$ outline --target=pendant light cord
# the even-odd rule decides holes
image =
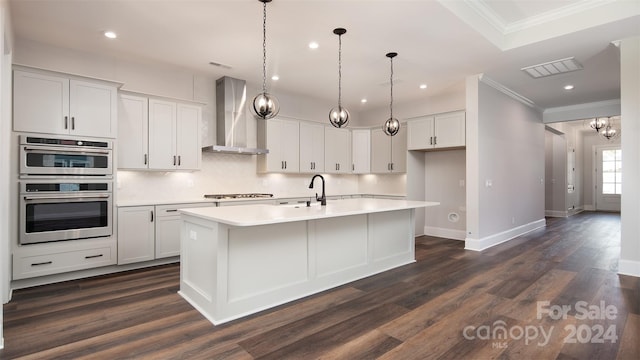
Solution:
[[[266,15],[267,17],[266,12],[267,3],[263,1],[263,56],[263,83],[262,85],[263,93],[266,93]]]
[[[390,118],[393,118],[393,57],[390,57],[391,68],[390,77]]]
[[[338,67],[339,82],[338,91],[339,89],[338,103],[338,107],[341,108],[341,35],[339,35],[339,56],[338,60],[339,68]]]

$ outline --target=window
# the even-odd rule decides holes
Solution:
[[[602,194],[612,194],[619,195],[621,194],[622,168],[622,162],[621,150],[602,150]]]

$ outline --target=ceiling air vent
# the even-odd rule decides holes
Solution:
[[[550,76],[574,71],[583,69],[583,66],[573,57],[571,57],[562,59],[526,67],[520,69],[525,72],[534,78],[538,78]]]

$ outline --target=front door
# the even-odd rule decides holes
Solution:
[[[615,211],[619,212],[621,207],[622,158],[620,145],[614,146],[600,146],[596,148],[596,210],[609,211]]]

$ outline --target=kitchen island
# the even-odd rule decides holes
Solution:
[[[432,202],[361,198],[329,201],[325,207],[315,203],[310,205],[268,205],[262,204],[227,207],[211,207],[180,210],[182,219],[181,242],[181,264],[180,295],[184,298],[214,324],[219,324],[403,265],[414,262],[414,214],[416,208],[439,205]]]

